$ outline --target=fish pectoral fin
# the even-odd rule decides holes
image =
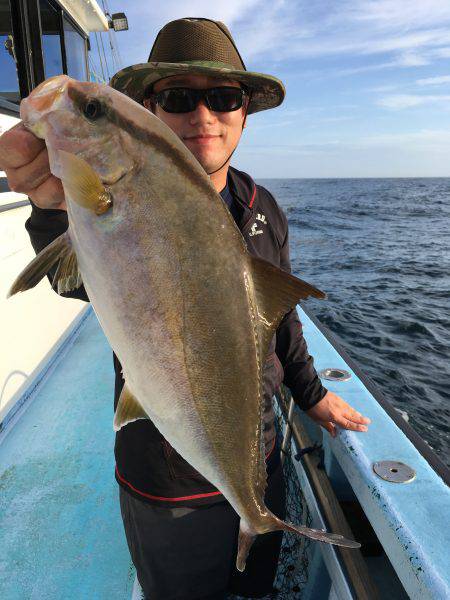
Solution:
[[[100,215],[107,211],[112,204],[111,197],[109,193],[104,186],[99,176],[89,164],[83,159],[71,153],[61,150],[58,152],[61,168],[61,179],[65,194],[72,200],[79,205]]]
[[[254,287],[262,341],[261,347],[263,353],[262,360],[264,358],[270,342],[281,320],[286,313],[297,305],[300,300],[311,296],[322,299],[326,298],[326,294],[312,285],[282,270],[261,258],[251,256],[252,281]]]
[[[53,289],[56,285],[58,294],[71,291],[72,290],[81,287],[83,283],[81,274],[79,270],[77,257],[71,246],[70,250],[62,257],[60,259],[52,284]]]
[[[78,269],[78,264],[76,255],[73,249],[68,230],[47,246],[32,260],[18,276],[12,285],[7,295],[8,298],[18,292],[25,291],[36,286],[55,264],[58,264],[56,272],[53,278],[52,287],[57,287],[58,294],[80,287],[82,283],[81,275]]]
[[[114,418],[114,430],[117,431],[127,424],[140,419],[150,419],[144,410],[141,405],[125,384],[120,395]]]

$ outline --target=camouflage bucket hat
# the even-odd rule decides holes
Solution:
[[[283,83],[273,76],[247,71],[228,28],[222,22],[201,18],[183,18],[168,23],[161,29],[156,38],[147,63],[132,65],[121,70],[112,77],[109,85],[129,96],[139,103],[143,101],[145,92],[157,81],[166,77],[183,74],[198,74],[238,81],[252,91],[248,114],[276,107],[284,101],[285,89]]]

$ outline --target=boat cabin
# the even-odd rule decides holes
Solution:
[[[0,76],[0,108],[13,108],[4,103],[19,104],[21,98],[28,96],[32,89],[46,78],[63,73],[79,80],[87,80],[91,78],[92,66],[98,62],[89,54],[90,46],[89,33],[109,32],[108,19],[95,1],[76,2],[67,0],[0,0]]]

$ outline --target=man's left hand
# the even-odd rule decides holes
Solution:
[[[346,429],[357,431],[367,431],[370,420],[355,410],[340,397],[329,390],[324,398],[310,409],[306,411],[307,415],[330,433],[334,438],[336,435],[336,425]]]

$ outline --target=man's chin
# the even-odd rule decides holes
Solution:
[[[190,143],[186,143],[187,140],[183,140],[186,146],[194,156],[203,168],[207,174],[211,174],[221,169],[221,168],[227,160],[227,155],[222,155],[222,153],[210,148],[195,145]],[[221,153],[221,157],[217,155]]]
[[[203,168],[207,174],[212,173],[220,169],[227,157],[223,157],[222,160],[212,160],[200,155],[199,157],[196,153],[193,153],[195,157]]]

